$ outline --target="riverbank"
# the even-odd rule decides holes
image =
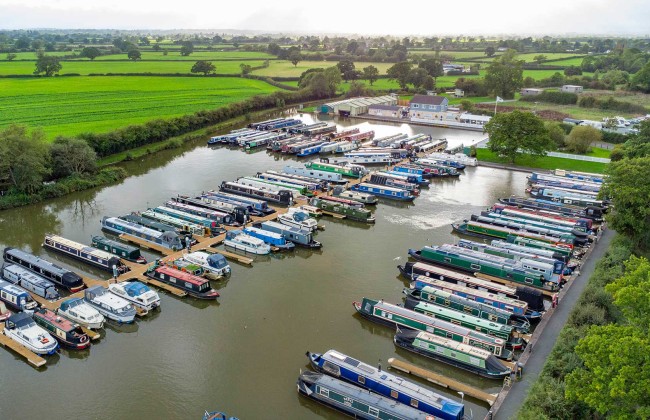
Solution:
[[[567,170],[594,173],[604,173],[607,167],[607,163],[585,161],[548,156],[540,157],[524,156],[518,157],[515,164],[509,163],[506,159],[498,157],[496,154],[487,149],[481,148],[476,148],[476,157],[479,161],[479,165],[529,172],[539,169],[553,170],[559,168]]]

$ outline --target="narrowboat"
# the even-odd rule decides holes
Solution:
[[[513,326],[490,321],[479,317],[456,311],[449,307],[440,306],[412,298],[406,297],[405,308],[445,321],[471,329],[506,341],[506,347],[516,350],[520,349],[524,346],[524,342],[521,337],[514,337],[515,330]]]
[[[564,205],[557,202],[547,200],[513,196],[508,198],[499,198],[500,203],[516,207],[525,208],[536,210],[545,210],[555,212],[562,215],[572,217],[584,217],[599,222],[603,220],[604,213],[602,208],[596,207],[582,207],[571,205]]]
[[[564,244],[554,244],[544,241],[531,238],[523,237],[516,235],[508,235],[506,238],[506,242],[514,244],[519,246],[547,250],[551,250],[555,253],[562,255],[567,259],[571,258],[573,254],[573,249],[571,246]]]
[[[528,247],[521,245],[516,244],[501,240],[492,240],[489,244],[493,247],[502,249],[528,253],[537,257],[544,257],[548,259],[552,259],[565,262],[566,263],[568,259],[568,255],[562,252],[552,249],[538,248]]]
[[[588,233],[592,233],[593,225],[593,220],[585,218],[564,216],[554,212],[543,210],[524,209],[512,206],[500,204],[494,204],[489,210],[494,213],[525,219],[537,220],[548,223],[552,223],[582,231]]]
[[[312,217],[317,219],[323,216],[323,214],[322,210],[316,207],[309,205],[302,205],[298,208],[306,212]]]
[[[160,298],[157,292],[148,287],[147,285],[138,281],[126,281],[118,283],[109,284],[108,289],[110,292],[123,299],[128,301],[136,307],[149,311],[161,306],[160,305]]]
[[[419,250],[409,249],[409,255],[418,260],[450,267],[454,269],[471,273],[478,272],[497,277],[516,283],[551,291],[558,291],[561,281],[548,280],[544,277],[543,273],[526,268],[519,262],[486,254],[480,255],[473,254],[471,250],[467,250],[449,245],[426,247]]]
[[[302,142],[293,144],[287,149],[286,153],[293,154],[297,154],[302,152],[302,150],[316,146],[320,146],[323,142],[320,140],[309,139]],[[285,152],[284,149],[281,151]]]
[[[141,254],[140,248],[124,244],[120,242],[108,239],[102,236],[95,235],[91,237],[91,246],[110,253],[128,261],[143,264],[147,262],[145,258]]]
[[[478,215],[472,215],[470,220],[514,228],[522,228],[529,231],[541,234],[551,235],[570,234],[575,237],[574,244],[583,245],[588,242],[588,233],[578,230],[572,227],[568,227],[552,222],[547,222],[523,218],[499,213],[485,211]]]
[[[362,208],[363,204],[357,202],[353,202],[354,204],[347,203],[345,199],[331,200],[338,197],[315,197],[310,200],[310,204],[321,209],[325,212],[338,214],[346,216],[346,218],[367,223],[375,223],[376,219],[368,209]]]
[[[362,183],[354,185],[350,189],[353,191],[357,191],[367,193],[374,195],[378,197],[385,198],[402,201],[414,201],[415,196],[408,191],[403,189],[394,188],[386,186],[367,183]]]
[[[606,213],[608,208],[607,202],[601,200],[597,200],[592,197],[580,194],[576,194],[569,192],[562,191],[558,189],[544,188],[537,189],[534,189],[530,191],[531,196],[556,202],[565,205],[571,205],[585,208],[590,207],[598,208],[602,209],[603,213]]]
[[[228,193],[221,191],[208,191],[207,193],[203,193],[200,199],[204,202],[218,207],[224,205],[230,205],[245,208],[248,213],[247,216],[252,215],[255,216],[263,216],[274,213],[274,209],[270,208],[265,200],[256,199]],[[246,218],[249,220],[250,216]]]
[[[292,205],[293,201],[293,196],[292,191],[285,189],[277,191],[271,191],[266,189],[262,189],[254,187],[233,182],[229,182],[223,181],[220,187],[220,191],[228,193],[232,193],[264,200],[266,201],[288,206]]]
[[[493,293],[481,288],[473,288],[468,285],[461,282],[457,283],[416,275],[410,285],[410,289],[414,291],[413,296],[417,296],[425,288],[430,288],[452,294],[459,297],[508,312],[515,320],[531,321],[540,321],[542,314],[537,310],[530,309],[531,304],[526,300]],[[542,312],[544,310],[543,301],[541,297],[538,306]],[[526,288],[532,291],[538,291],[534,289]]]
[[[416,165],[408,164],[401,164],[393,167],[392,172],[407,174],[415,174],[421,176],[423,179],[432,178],[433,176],[431,169],[421,167]]]
[[[91,329],[101,329],[103,326],[106,318],[97,310],[81,298],[70,298],[62,302],[56,313],[72,321],[73,322]]]
[[[231,230],[226,233],[226,237],[224,241],[224,245],[248,253],[260,255],[265,255],[270,253],[270,246],[262,240],[244,233],[240,230]]]
[[[358,164],[367,164],[386,165],[392,164],[398,162],[400,158],[393,157],[393,155],[389,153],[377,153],[357,151],[355,152],[349,152],[344,154],[344,156],[349,163]]]
[[[363,132],[346,136],[345,139],[349,141],[358,141],[358,142],[366,140],[371,140],[374,138],[375,132],[371,130],[372,131]]]
[[[318,373],[307,371],[301,373],[297,382],[297,389],[299,393],[319,403],[327,406],[356,419],[367,419],[416,420],[425,420],[431,417],[426,413],[408,405],[397,403],[393,400],[367,391],[363,389],[331,377]]]
[[[331,141],[327,143],[325,143],[320,147],[319,154],[330,154],[335,153],[338,148],[348,143],[348,142],[344,140],[342,141]]]
[[[364,297],[361,302],[353,302],[354,309],[362,316],[367,319],[393,328],[400,327],[429,332],[439,336],[446,337],[459,342],[487,350],[500,358],[508,360],[512,359],[512,352],[506,349],[506,341],[502,339],[479,332],[472,329],[410,310],[400,306],[387,303],[382,300],[378,301]]]
[[[159,206],[151,210],[157,213],[161,213],[180,220],[198,225],[204,228],[210,229],[214,231],[218,228],[220,223],[227,224],[232,224],[232,217],[227,214],[223,214],[219,215],[211,211],[210,214],[218,218],[219,220],[206,217],[195,214],[191,209],[193,207],[187,207],[187,205],[178,205],[175,207],[183,207],[185,210],[181,210],[164,206]]]
[[[231,268],[223,255],[219,254],[212,254],[201,251],[198,251],[183,255],[183,259],[192,263],[200,265],[206,272],[211,273],[217,276],[225,276],[231,272]]]
[[[144,226],[146,226],[152,222],[155,223],[160,223],[170,227],[173,230],[177,232],[191,234],[189,235],[207,236],[212,233],[209,228],[205,228],[197,224],[190,222],[159,212],[154,209],[148,209],[136,215],[127,216],[129,220],[133,221]],[[143,220],[134,220],[135,216]]]
[[[81,277],[75,273],[28,253],[18,249],[6,247],[3,256],[5,261],[19,265],[52,282],[68,291],[74,293],[83,289],[85,286]]]
[[[209,280],[186,273],[160,264],[157,260],[149,267],[145,273],[146,276],[152,278],[161,282],[178,288],[188,293],[189,295],[199,299],[214,300],[219,297],[219,293],[210,287]]]
[[[310,189],[304,186],[286,182],[276,181],[253,177],[242,177],[234,181],[238,184],[249,186],[265,190],[268,190],[276,192],[283,190],[290,190],[294,195],[312,196],[315,194]]]
[[[272,170],[268,170],[264,173],[272,176],[276,176],[286,180],[286,182],[294,182],[299,181],[315,191],[319,190],[326,191],[328,188],[329,182],[325,180],[322,180],[315,178],[293,174],[289,174],[284,172],[280,172]]]
[[[272,232],[264,230],[259,228],[253,227],[247,227],[243,229],[244,233],[248,235],[259,239],[263,241],[273,247],[275,247],[281,250],[292,250],[296,247],[294,243],[286,240],[282,234]]]
[[[387,170],[379,171],[379,174],[389,175],[394,177],[398,177],[398,179],[403,179],[412,184],[416,184],[422,186],[426,186],[430,185],[430,181],[424,178],[422,175],[414,173],[408,173],[400,171]]]
[[[427,154],[427,158],[436,159],[440,159],[448,161],[453,161],[466,166],[477,166],[478,162],[476,158],[467,156],[466,154],[460,153],[452,154],[441,152],[435,152],[428,155]]]
[[[286,240],[290,241],[299,246],[314,249],[322,248],[322,243],[314,240],[312,232],[298,228],[271,221],[267,221],[262,223],[254,224],[253,226],[260,229],[281,234]]]
[[[11,310],[18,311],[33,311],[37,306],[37,302],[35,302],[27,291],[13,284],[6,281],[0,280],[0,300],[4,302]]]
[[[288,176],[288,174],[284,174],[273,171],[267,171],[265,172],[260,172],[256,175],[260,179],[275,182],[280,182],[288,184],[293,184],[297,186],[306,188],[313,193],[313,192],[323,190],[323,183],[315,180],[303,179],[296,178]]]
[[[530,330],[530,321],[515,319],[514,312],[510,311],[486,304],[455,294],[450,291],[429,286],[425,286],[421,288],[406,288],[402,291],[407,297],[405,307],[409,309],[414,309],[417,302],[421,301],[444,307],[492,322],[504,325],[509,325],[515,328],[518,333],[527,334]]]
[[[201,276],[205,273],[203,269],[200,265],[184,260],[183,258],[179,258],[174,260],[166,260],[162,263],[177,270],[185,272],[197,276]]]
[[[394,340],[395,345],[413,352],[476,374],[483,377],[493,379],[502,379],[511,374],[511,369],[503,364],[500,360],[488,351],[426,332],[409,330],[397,331]]]
[[[356,191],[346,190],[340,187],[335,187],[332,192],[333,196],[341,198],[358,202],[367,205],[375,205],[378,203],[378,199],[375,195],[360,192]]]
[[[168,231],[180,233],[185,224],[179,224],[181,227],[181,229],[177,228],[174,224],[172,224],[155,219],[151,217],[145,217],[140,213],[136,212],[132,212],[131,214],[120,216],[119,219],[157,231],[162,232],[166,232]]]
[[[128,221],[113,217],[104,217],[102,220],[102,229],[110,233],[117,235],[126,234],[134,236],[144,240],[144,241],[159,245],[174,251],[180,251],[184,246],[181,236],[174,231],[160,232]]]
[[[569,171],[561,169],[557,169],[553,172],[554,175],[571,179],[581,180],[599,183],[603,183],[605,178],[603,175],[583,172],[573,171]]]
[[[128,301],[114,294],[110,293],[108,289],[102,286],[94,286],[84,290],[84,300],[106,318],[122,323],[131,323],[135,321],[136,311],[135,307]]]
[[[172,198],[171,201],[191,205],[197,207],[222,213],[226,213],[231,215],[233,220],[232,225],[241,225],[245,223],[249,220],[249,213],[248,206],[239,205],[234,202],[223,200],[219,200],[214,197],[210,199],[202,197],[193,198],[180,195]]]
[[[303,157],[318,154],[323,146],[329,144],[329,142],[325,142],[319,141],[309,146],[300,149],[297,153],[298,158],[299,157]]]
[[[310,217],[306,211],[295,208],[289,208],[286,213],[280,214],[277,219],[281,223],[290,226],[296,227],[302,229],[308,230],[312,232],[318,230],[318,224],[315,219]]]
[[[402,189],[407,191],[411,194],[415,196],[419,195],[419,189],[417,184],[413,184],[408,182],[404,179],[394,176],[390,176],[386,174],[378,173],[373,173],[370,178],[369,182],[376,185],[390,187],[397,189]]]
[[[453,168],[457,170],[461,171],[465,169],[466,165],[455,160],[454,159],[444,158],[427,157],[427,158],[420,159],[425,162],[430,162],[441,165]]]
[[[544,242],[555,245],[560,244],[565,244],[572,247],[575,237],[570,234],[562,234],[559,236],[540,234],[523,230],[499,226],[471,220],[463,223],[456,223],[452,224],[452,229],[460,234],[501,239],[505,239],[509,236],[517,236]]]
[[[207,227],[214,228],[220,224],[223,225],[232,225],[235,221],[232,215],[227,212],[217,210],[186,203],[182,203],[175,199],[171,199],[165,203],[164,208],[174,210],[196,216],[206,219],[215,221],[217,225],[211,225]],[[187,220],[196,223],[196,220]],[[200,219],[204,223],[208,223],[204,220]],[[175,214],[169,214],[175,217]]]
[[[357,134],[360,132],[359,128],[354,128],[350,129],[331,133],[326,136],[327,137],[331,140],[341,139],[352,135]]]
[[[64,318],[59,316],[54,312],[45,308],[40,308],[34,312],[33,317],[34,322],[52,335],[61,345],[70,348],[80,350],[90,347],[90,340],[88,336],[79,326]]]
[[[445,176],[456,177],[460,177],[460,172],[455,168],[448,166],[440,164],[432,160],[421,159],[417,159],[414,163],[421,167],[433,169],[437,170],[446,174]]]
[[[337,173],[331,172],[300,167],[286,166],[283,168],[283,172],[287,174],[302,176],[310,178],[329,182],[334,183],[346,184],[347,182],[341,174]]]
[[[307,352],[306,354],[313,369],[319,372],[347,382],[403,404],[415,406],[420,410],[441,419],[462,420],[464,415],[464,405],[442,396],[427,388],[367,364],[334,350],[330,350],[323,354]]]
[[[304,130],[303,129],[303,134],[310,136],[322,135],[324,134],[331,133],[336,131],[336,125],[325,124],[327,125],[324,126],[311,128]]]
[[[574,181],[566,178],[540,174],[534,172],[528,178],[529,185],[534,185],[553,188],[560,188],[574,190],[577,192],[583,192],[581,191],[598,193],[603,184],[580,181]]]
[[[576,200],[593,201],[598,201],[598,204],[578,204],[581,205],[597,205],[605,208],[608,204],[608,200],[596,200],[599,194],[598,191],[577,190],[560,186],[552,186],[534,183],[528,188],[525,191],[534,197],[554,199],[568,197],[575,198]]]
[[[46,233],[43,244],[44,247],[58,252],[112,273],[115,268],[121,274],[129,271],[128,266],[124,265],[119,258],[105,251],[72,241],[56,235]]]
[[[318,197],[319,199],[337,204],[343,204],[352,207],[360,209],[366,208],[364,204],[358,201],[348,199],[333,195],[334,196],[330,196],[324,195]]]
[[[23,267],[15,264],[4,264],[2,268],[2,277],[14,284],[18,285],[26,290],[49,300],[56,300],[60,298],[59,293],[54,284],[40,276],[37,275]]]
[[[350,152],[359,148],[360,148],[360,142],[355,140],[347,140],[346,138],[346,141],[338,143],[336,148],[333,152],[338,154]]]
[[[358,165],[339,165],[333,164],[326,162],[317,162],[315,161],[306,163],[305,166],[308,169],[336,173],[340,174],[346,177],[355,178],[359,178],[367,174],[368,170],[362,166]]]
[[[26,313],[19,313],[10,316],[5,322],[4,334],[8,337],[35,353],[41,355],[47,354],[50,355],[55,353],[59,345],[57,341],[44,329],[36,324],[30,315]]]

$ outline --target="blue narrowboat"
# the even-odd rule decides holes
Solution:
[[[330,350],[323,354],[307,352],[306,354],[312,367],[318,372],[329,375],[383,396],[397,401],[403,404],[417,407],[417,409],[441,419],[454,420],[462,420],[464,413],[464,405],[442,396],[424,387],[397,376],[373,367],[335,350]]]
[[[160,232],[152,229],[114,217],[104,217],[102,220],[102,229],[114,234],[119,235],[125,233],[142,239],[149,242],[177,251],[183,249],[184,245],[179,235],[173,231]]]
[[[269,207],[266,200],[249,197],[245,197],[223,191],[209,191],[206,193],[202,194],[202,200],[209,199],[214,199],[221,200],[243,206],[246,206],[252,215],[268,215],[273,213],[276,211]]]
[[[127,266],[123,264],[119,257],[113,255],[105,251],[75,242],[59,236],[51,234],[46,234],[43,244],[44,247],[53,250],[91,265],[98,268],[111,272],[115,269],[120,273],[124,273],[130,270]]]
[[[18,249],[7,247],[4,251],[4,260],[22,266],[73,293],[77,292],[83,289],[85,285],[81,277],[75,273],[28,253]]]
[[[29,311],[34,310],[37,306],[37,302],[35,302],[27,291],[13,284],[6,281],[0,280],[0,300],[4,302],[11,309],[17,311]]]
[[[354,418],[361,419],[424,420],[431,417],[426,413],[408,405],[397,403],[393,400],[367,391],[334,378],[318,373],[308,371],[301,374],[296,385],[299,393],[315,401],[330,407]]]
[[[26,290],[34,293],[39,296],[43,297],[50,300],[54,300],[59,299],[60,295],[54,284],[42,277],[35,274],[23,267],[16,264],[4,264],[2,268],[2,277],[10,282],[20,286]]]
[[[354,191],[358,191],[372,194],[376,196],[395,200],[404,201],[412,201],[416,197],[406,190],[389,187],[381,185],[377,185],[368,183],[361,183],[353,186],[350,189]]]
[[[179,195],[178,197],[174,197],[170,200],[174,202],[191,205],[195,207],[230,214],[233,219],[233,225],[246,223],[249,219],[249,206],[238,204],[234,202],[225,200],[219,200],[214,197],[210,199],[201,197],[193,198]],[[167,206],[172,207],[168,202]]]
[[[197,216],[207,219],[215,221],[219,224],[232,225],[235,221],[230,213],[222,211],[186,203],[182,203],[175,199],[171,199],[164,204],[164,207],[167,208]],[[195,221],[187,220],[193,223],[198,223]],[[159,207],[155,210],[158,211]]]
[[[258,199],[262,199],[266,201],[288,206],[293,203],[293,196],[292,191],[286,189],[282,189],[278,191],[272,191],[238,183],[223,181],[220,187],[220,190],[227,193],[233,193],[239,195],[251,197]]]
[[[294,226],[290,226],[271,221],[261,222],[253,225],[253,226],[260,229],[281,234],[287,241],[290,241],[297,245],[304,247],[313,249],[322,247],[321,243],[313,239],[312,232],[306,229],[302,229]]]
[[[498,199],[501,203],[513,206],[538,210],[546,210],[556,212],[562,215],[573,217],[583,217],[591,219],[597,222],[602,221],[604,212],[603,208],[593,206],[581,207],[573,205],[566,205],[553,201],[541,199],[533,199],[529,198],[512,196],[512,197]]]
[[[321,142],[321,143],[301,149],[297,155],[299,157],[309,156],[311,155],[318,154],[320,151],[323,145],[327,144],[329,142]]]
[[[287,240],[282,234],[269,231],[254,227],[247,227],[243,229],[243,232],[249,235],[259,239],[270,245],[278,248],[281,250],[292,250],[295,248],[295,244],[292,242]]]
[[[421,174],[392,170],[386,171],[379,171],[383,174],[388,174],[406,178],[409,183],[417,184],[423,186],[430,185],[430,181],[424,178]]]

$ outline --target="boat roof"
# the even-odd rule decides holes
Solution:
[[[46,308],[40,308],[34,313],[34,317],[39,316],[46,319],[50,322],[57,325],[64,330],[68,331],[74,328],[74,323],[58,315],[54,312]]]
[[[191,283],[198,286],[208,282],[208,280],[173,268],[168,266],[159,266],[156,270],[157,272],[169,275],[186,282]]]
[[[66,300],[65,300],[61,303],[60,308],[62,310],[68,310],[69,308],[77,306],[79,303],[83,304],[84,303],[83,299],[79,298],[71,298]]]
[[[137,281],[132,281],[123,283],[123,287],[128,294],[132,296],[138,296],[142,294],[151,290],[148,286],[141,282]]]
[[[417,332],[413,330],[413,332],[417,333],[417,338],[444,346],[464,353],[468,353],[474,356],[478,357],[482,359],[486,359],[493,355],[491,352],[477,347],[465,344],[422,331]]]
[[[105,260],[110,260],[116,258],[116,257],[109,253],[105,251],[89,246],[79,243],[57,235],[50,234],[46,234],[45,237],[46,238],[62,244],[70,248],[76,249],[82,252],[85,252],[93,255]]]
[[[30,314],[23,312],[19,313],[16,313],[12,315],[8,318],[8,320],[15,324],[18,327],[29,325],[34,322]]]
[[[432,304],[424,301],[417,302],[416,308],[419,308],[428,312],[436,313],[447,316],[451,318],[464,320],[464,321],[483,326],[496,330],[507,332],[511,331],[513,328],[507,325],[494,323],[488,320],[484,319],[447,308]]]
[[[27,291],[11,283],[6,281],[0,280],[0,288],[7,291],[8,292],[16,294],[27,294]]]

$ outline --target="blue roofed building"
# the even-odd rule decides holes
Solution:
[[[418,94],[413,96],[410,102],[410,117],[419,120],[439,120],[444,119],[448,109],[448,100],[445,96],[425,95]]]

